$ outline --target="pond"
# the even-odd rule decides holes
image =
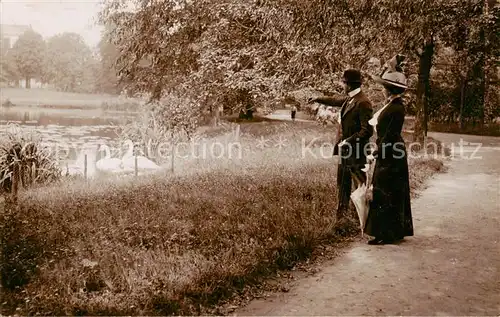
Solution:
[[[134,118],[134,113],[104,111],[100,109],[56,109],[37,107],[21,107],[17,106],[8,108],[0,107],[0,134],[4,133],[8,130],[13,131],[21,130],[23,134],[28,134],[32,133],[38,136],[45,145],[58,152],[63,164],[71,163],[76,161],[82,149],[90,147],[96,148],[100,145],[104,144],[109,146],[116,145],[116,141],[118,137],[117,131],[117,127]]]

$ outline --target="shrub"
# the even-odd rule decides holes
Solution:
[[[28,187],[37,184],[47,184],[58,180],[61,176],[61,170],[53,153],[42,145],[41,138],[34,134],[24,134],[18,130],[11,131],[7,130],[0,138],[0,192],[10,192],[12,184],[14,164],[18,164],[20,172],[20,180],[23,187]]]
[[[159,101],[144,104],[140,106],[141,113],[137,118],[121,127],[120,132],[120,139],[125,140],[130,139],[142,149],[149,148],[155,153],[161,143],[170,142],[174,139],[177,142],[191,139],[194,135],[201,118],[200,109],[200,105],[189,99],[179,97],[172,95],[167,95]],[[147,151],[143,151],[143,155],[148,155]]]

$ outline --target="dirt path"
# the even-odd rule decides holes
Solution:
[[[476,154],[482,159],[466,159],[458,157],[449,162],[450,168],[447,174],[440,174],[429,181],[429,185],[412,204],[415,230],[415,237],[406,238],[400,245],[370,246],[364,243],[356,243],[346,253],[330,263],[325,263],[322,270],[314,275],[297,281],[292,284],[289,292],[254,301],[234,314],[241,315],[500,315],[500,245],[499,241],[500,215],[500,138],[466,136],[432,133],[431,136],[449,144],[463,140],[471,142],[483,142],[482,146]],[[463,145],[463,156],[470,157],[477,145]],[[455,147],[455,156],[460,154],[459,148]]]
[[[277,110],[271,114],[270,114],[265,117],[271,119],[275,120],[288,121],[292,121],[290,111],[288,110]],[[300,119],[296,118],[295,122],[314,122],[314,120],[312,120]]]

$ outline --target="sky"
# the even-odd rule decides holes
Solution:
[[[101,5],[98,0],[30,0],[0,0],[0,24],[13,24],[30,25],[45,38],[64,32],[73,32],[81,34],[89,46],[94,47],[99,43],[101,27],[94,25]]]

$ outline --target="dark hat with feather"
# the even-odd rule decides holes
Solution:
[[[390,86],[408,89],[406,76],[402,72],[402,67],[404,63],[405,56],[398,54],[391,59],[384,65],[385,67],[380,76],[373,76],[374,81],[385,86]]]

